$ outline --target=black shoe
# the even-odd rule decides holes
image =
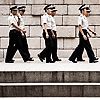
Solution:
[[[55,61],[46,61],[46,63],[55,63]]]
[[[41,62],[43,62],[43,59],[40,55],[39,53],[38,56]]]
[[[78,62],[69,58],[69,61],[73,61],[71,62],[76,63]]]
[[[92,60],[94,61],[89,61],[89,63],[97,63],[99,61]]]
[[[77,61],[86,61],[82,59],[81,59],[77,59]]]
[[[31,57],[30,56],[29,61],[33,61],[35,60]]]
[[[55,59],[57,60],[52,60],[55,61],[63,61],[60,59]]]
[[[5,61],[5,63],[14,63],[14,61],[12,60],[10,61]]]
[[[99,58],[95,58],[94,60],[99,60]]]

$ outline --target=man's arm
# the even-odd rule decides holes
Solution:
[[[47,28],[46,24],[43,24],[46,35],[46,38],[49,38],[48,31],[47,33]]]
[[[54,37],[55,39],[55,35],[52,29],[51,30],[53,39]]]
[[[97,34],[88,27],[88,30],[91,32],[95,35]]]
[[[24,30],[23,30],[18,26],[17,26],[13,23],[12,22],[13,27],[14,27],[20,31],[23,38],[24,37],[26,36],[23,34]]]
[[[18,26],[20,26],[20,18],[18,14],[17,13],[18,20],[17,24],[18,22]]]
[[[84,34],[83,30],[82,29],[80,24],[79,27],[78,25],[79,30],[83,36],[84,40],[87,40],[87,38]]]

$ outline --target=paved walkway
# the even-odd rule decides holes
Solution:
[[[48,63],[48,64],[44,62],[43,63],[39,61],[39,60],[38,58],[34,58],[35,61],[33,62],[28,62],[24,63],[22,59],[17,59],[19,58],[15,59],[15,63],[11,64],[12,63],[4,63],[4,61],[2,58],[0,61],[0,71],[100,71],[100,59],[98,63],[88,63],[88,59],[87,58],[83,58],[87,61],[83,62],[73,63],[67,60],[69,59],[65,58],[62,58],[62,61],[60,62],[52,63]]]

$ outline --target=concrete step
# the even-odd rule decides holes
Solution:
[[[99,83],[100,81],[100,70],[99,72],[95,71],[38,71],[40,72],[36,71],[38,72],[32,71],[13,71],[15,72],[9,71],[5,71],[1,72],[0,70],[0,83]]]
[[[0,83],[0,97],[100,97],[100,84],[98,85],[85,85],[87,84],[83,85],[85,84],[81,85],[83,84],[79,85],[69,85],[71,84],[67,85],[11,85],[13,84],[9,85],[1,85]]]

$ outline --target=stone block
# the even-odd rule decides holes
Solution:
[[[52,82],[55,83],[63,83],[64,79],[63,81],[63,74],[65,73],[61,72],[52,72]]]
[[[63,25],[78,25],[78,16],[64,16],[63,19]]]
[[[83,4],[100,4],[100,1],[98,0],[90,0],[86,1],[88,0],[83,0]]]
[[[45,0],[40,0],[42,1],[38,0],[27,0],[27,4],[45,4]]]
[[[9,43],[9,38],[1,38],[1,48],[7,48]]]
[[[8,22],[8,16],[0,16],[0,24],[1,26],[5,25],[9,25]],[[3,19],[4,19],[4,20],[3,21]]]
[[[8,37],[9,35],[9,27],[7,26],[0,26],[0,37]]]
[[[82,0],[64,0],[64,4],[82,4]]]
[[[90,42],[93,48],[98,49],[100,48],[100,44],[99,43],[100,39],[98,38],[92,38],[91,37]]]
[[[62,38],[58,38],[57,41],[57,48],[62,49],[63,49],[64,45],[63,47],[63,39]]]
[[[90,72],[90,82],[93,82],[96,83],[94,82],[99,83],[100,81],[100,72]]]
[[[15,4],[26,4],[26,0],[21,0],[23,1],[19,0],[15,0]]]
[[[73,50],[58,50],[58,57],[63,58],[67,58],[72,54]]]
[[[63,21],[63,17],[61,16],[55,16],[55,19],[56,25],[62,25],[63,24],[62,19]]]
[[[39,49],[38,51],[37,49],[35,50],[29,49],[29,51],[31,55],[33,58],[37,58],[39,56],[37,56],[42,50]]]
[[[82,96],[83,92],[82,94],[83,88],[83,86],[71,86],[71,97],[82,97]]]
[[[24,16],[24,21],[25,25],[40,25],[40,16]]]
[[[62,15],[67,15],[67,5],[55,5],[56,9],[58,10],[57,13],[57,14]],[[58,2],[58,1],[57,0],[57,2]]]
[[[91,13],[92,14],[97,14],[95,15],[100,14],[100,9],[97,8],[100,8],[100,5],[90,5]]]
[[[100,49],[97,49],[97,56],[100,57]]]
[[[43,34],[42,30],[43,31],[41,26],[30,26],[30,36],[33,37],[42,37],[42,32]]]
[[[41,38],[41,48],[44,49],[45,47],[45,42],[44,38]]]
[[[56,85],[58,86],[43,86],[43,97],[69,97],[70,95],[70,86],[60,86]]]
[[[3,49],[0,49],[0,58],[3,58],[4,56],[4,54]]]
[[[90,16],[88,19],[89,26],[90,25],[100,25],[100,19],[99,21],[100,17],[100,16]]]
[[[64,48],[71,49],[76,48],[78,44],[79,39],[77,38],[73,39],[64,39]]]
[[[25,92],[25,90],[26,92],[25,87],[21,86],[4,86],[3,89],[3,97],[25,97],[26,96]]]
[[[0,16],[9,15],[9,6],[7,5],[0,5]]]
[[[57,31],[58,37],[75,37],[75,27],[73,26],[57,26]]]
[[[43,86],[27,86],[25,87],[26,89],[25,93],[26,91],[26,97],[42,97],[43,96],[42,89],[43,91]]]
[[[97,37],[100,37],[100,26],[95,26],[95,32],[97,33]]]
[[[25,4],[26,8],[25,14],[31,15],[32,13],[32,6],[30,5],[26,5]]]
[[[44,7],[47,5],[32,5],[32,15],[42,15],[46,12],[44,12]]]
[[[52,82],[52,76],[53,78],[52,73],[53,72],[45,72],[41,73],[41,82],[46,83],[44,82],[49,83],[47,82]]]
[[[80,13],[80,11],[78,10],[81,5],[68,5],[68,14],[73,15],[77,15],[75,14],[79,15]]]
[[[40,38],[29,38],[27,39],[29,47],[30,48],[36,48],[34,49],[39,48],[40,48]]]
[[[0,3],[1,4],[14,4],[15,0],[1,0]]]
[[[75,83],[76,82],[88,82],[89,80],[89,73],[87,72],[64,72],[64,82],[71,82]]]
[[[46,0],[46,4],[63,4],[63,0],[54,0],[56,1],[52,0]]]
[[[25,72],[0,72],[0,83],[21,83],[25,82],[24,73]]]
[[[31,83],[37,83],[35,82],[40,83],[41,81],[41,72],[25,72],[25,74],[26,82]]]
[[[90,86],[84,86],[83,95],[85,97],[100,97],[100,92],[99,94],[100,90],[100,86],[95,85],[97,86],[92,85]]]

